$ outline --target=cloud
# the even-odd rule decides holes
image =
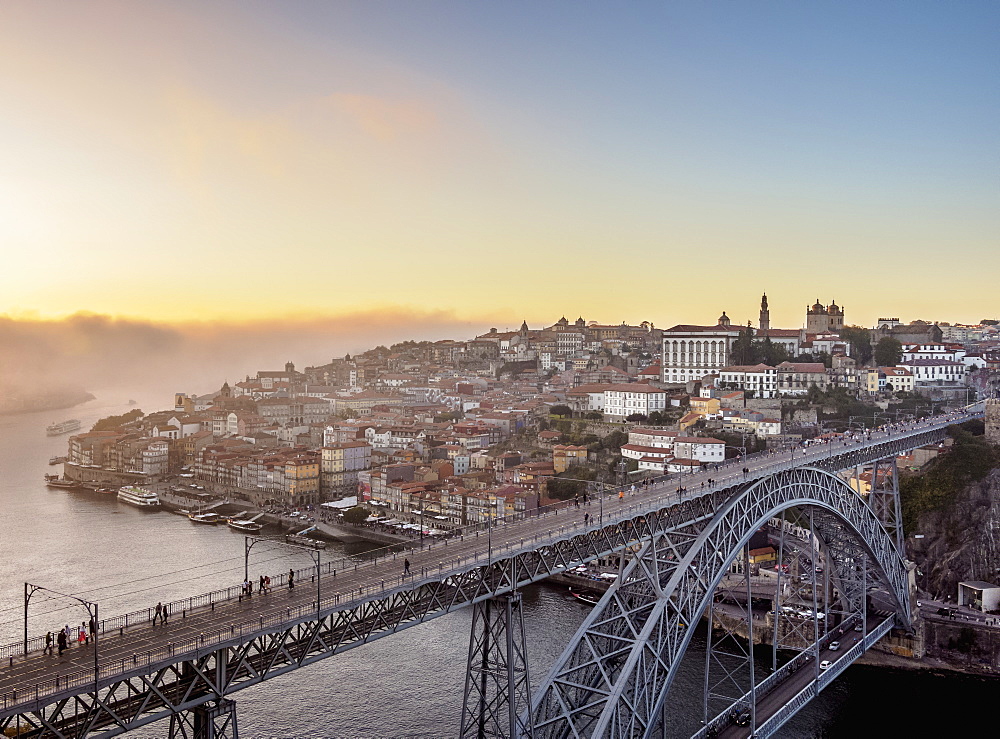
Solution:
[[[468,338],[488,324],[458,319],[452,312],[422,312],[392,305],[383,309],[327,316],[300,316],[251,322],[165,323],[82,313],[55,320],[18,316],[0,316],[0,393],[32,392],[65,385],[80,385],[93,392],[114,388],[126,394],[153,391],[167,394],[177,391],[200,393],[219,387],[225,379],[239,379],[260,369],[279,368],[291,360],[299,367],[325,363],[336,357],[408,339]]]

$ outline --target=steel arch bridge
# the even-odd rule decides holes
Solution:
[[[531,708],[536,737],[622,737],[649,736],[659,725],[665,700],[693,634],[722,579],[759,527],[790,508],[812,508],[817,534],[827,547],[829,561],[834,564],[841,594],[855,607],[866,593],[855,586],[865,558],[871,560],[874,580],[893,597],[900,623],[907,624],[910,617],[906,567],[893,541],[872,510],[842,478],[815,468],[797,468],[758,481],[737,492],[710,518],[652,536],[583,624],[535,696]]]
[[[251,604],[213,602],[187,613],[192,634],[186,641],[170,635],[143,652],[134,645],[160,636],[142,623],[103,633],[100,669],[71,672],[47,669],[39,648],[0,670],[0,732],[37,737],[112,736],[168,718],[172,736],[218,737],[227,720],[235,733],[232,693],[462,607],[485,609],[476,622],[493,636],[473,639],[482,660],[478,667],[470,650],[470,672],[487,679],[466,682],[481,691],[467,699],[470,731],[463,716],[463,736],[532,736],[534,718],[542,716],[537,734],[554,736],[647,735],[655,731],[675,664],[691,639],[687,630],[705,610],[705,593],[711,593],[755,522],[768,515],[797,506],[807,508],[832,562],[836,560],[835,584],[847,611],[865,602],[868,563],[881,587],[892,597],[900,624],[909,619],[903,576],[890,555],[899,552],[898,498],[892,489],[873,497],[870,508],[832,472],[873,464],[943,438],[947,426],[982,414],[936,417],[912,427],[797,452],[757,457],[742,477],[733,469],[700,488],[707,475],[684,477],[688,489],[673,491],[674,478],[624,501],[608,500],[600,523],[571,508],[512,521],[495,530],[488,549],[486,528],[409,553],[417,576],[400,580],[398,564],[387,558],[362,563],[352,572],[341,572],[320,599],[301,588],[281,604],[256,597]],[[598,630],[600,612],[615,620],[631,640],[627,645],[616,634],[592,635],[588,644],[604,638],[607,658],[594,661],[589,683],[581,679],[561,700],[549,695],[583,640],[576,640],[527,711],[527,675],[523,671],[523,648],[497,636],[511,625],[494,621],[514,608],[488,606],[490,600],[607,555],[640,553],[588,623]],[[755,685],[751,675],[750,700],[775,686],[789,674],[786,665]],[[780,713],[786,718],[813,695],[800,690]],[[862,639],[866,649],[892,624],[886,620]],[[579,698],[588,691],[596,697],[604,692],[600,713]],[[816,677],[815,685],[826,684],[841,667]],[[665,660],[657,646],[676,656]]]

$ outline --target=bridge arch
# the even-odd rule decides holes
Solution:
[[[814,525],[837,570],[837,577],[848,583],[866,558],[873,576],[894,599],[899,620],[910,621],[906,570],[900,554],[870,507],[842,478],[821,469],[806,467],[781,472],[741,488],[709,519],[650,538],[585,621],[533,697],[532,708],[535,737],[591,737],[648,736],[656,725],[662,706],[696,628],[720,582],[755,531],[777,515],[792,508],[807,507],[815,510]],[[864,599],[864,591],[849,595]]]

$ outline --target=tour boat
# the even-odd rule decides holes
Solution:
[[[286,542],[315,549],[325,549],[327,546],[326,542],[308,537],[308,536],[297,534],[285,534],[285,540]]]
[[[80,487],[75,481],[71,480],[61,479],[55,475],[46,475],[45,477],[46,485],[50,487],[67,489]]]
[[[570,590],[570,594],[579,601],[588,605],[595,606],[598,604],[598,599],[590,594],[586,594],[577,592]]]
[[[189,520],[195,523],[202,524],[207,524],[214,525],[219,522],[220,518],[218,514],[211,512],[204,513],[189,513],[188,516]]]
[[[48,436],[56,436],[71,432],[80,429],[82,426],[82,422],[77,419],[70,419],[65,421],[54,423],[46,427],[46,432]]]
[[[120,488],[117,496],[118,500],[130,505],[141,508],[157,508],[161,505],[157,494],[140,487],[132,485]]]
[[[254,533],[261,531],[263,527],[263,525],[254,521],[239,519],[228,519],[228,525],[229,527],[239,531]]]

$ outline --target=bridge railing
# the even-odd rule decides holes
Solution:
[[[675,502],[709,493],[730,486],[741,478],[738,467],[768,459],[774,460],[769,464],[755,469],[747,481],[824,459],[842,451],[875,446],[893,437],[889,431],[877,431],[860,438],[810,445],[800,450],[801,457],[795,451],[787,452],[764,451],[725,462],[708,469],[721,471],[724,476],[703,487],[683,489],[685,480],[693,475],[675,474],[648,478],[641,483],[607,486],[587,498],[595,503],[608,502],[603,526],[614,525],[634,516],[639,509],[648,510]],[[568,500],[526,511],[515,512],[490,521],[464,526],[445,538],[427,538],[420,543],[418,551],[447,547],[449,540],[463,540],[470,536],[479,537],[493,530],[505,530],[512,525],[530,522],[535,531],[520,539],[519,546],[538,545],[543,535],[554,541],[565,536],[569,530],[580,531],[600,528],[593,504],[589,506],[591,517],[586,528],[577,522],[561,526],[537,526],[541,519],[557,518],[562,512],[577,509],[574,501]],[[411,541],[408,549],[405,544],[395,544],[320,564],[320,575],[329,575],[396,560],[414,547]],[[239,585],[165,603],[166,612],[172,617],[183,616],[194,610],[241,599],[244,593]],[[150,607],[100,620],[97,632],[105,634],[151,623],[156,611]],[[952,414],[930,424],[915,424],[906,428],[916,433],[932,431],[982,414],[971,413],[964,416]],[[12,664],[15,657],[25,656],[24,640],[0,647],[0,659]],[[632,487],[640,496],[651,491],[660,493],[653,500],[647,499],[635,504],[615,505],[614,500],[624,494],[624,501],[631,500]],[[29,637],[27,644],[27,654],[41,651],[45,645],[45,635]],[[311,580],[316,572],[315,565],[294,570],[296,582]],[[460,566],[481,564],[490,556],[488,551],[469,558],[459,558]],[[272,577],[271,588],[287,586],[287,573],[283,572]],[[512,550],[514,544],[493,547],[493,556]],[[78,640],[79,627],[72,627],[70,634],[70,642]],[[664,490],[667,485],[675,490]]]

